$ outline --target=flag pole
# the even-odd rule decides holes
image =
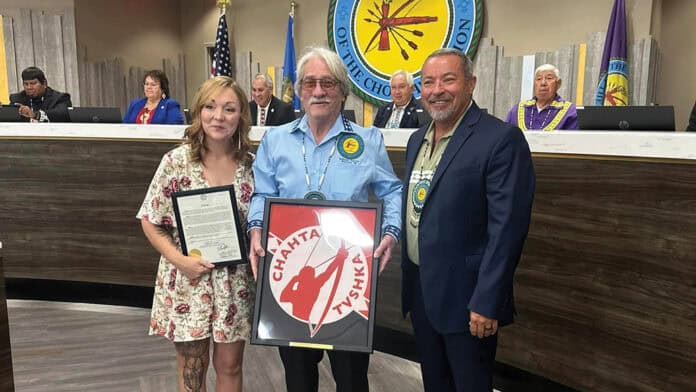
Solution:
[[[226,13],[226,9],[230,4],[231,0],[216,0],[216,3],[217,5],[220,9],[220,14],[224,14]]]
[[[232,64],[230,55],[229,44],[228,31],[226,19],[226,9],[230,4],[230,0],[216,0],[216,4],[220,9],[220,15],[216,34],[215,47],[213,53],[211,76],[217,76],[221,75],[228,76],[232,75]]]
[[[294,17],[296,4],[295,0],[291,0],[288,22],[283,69],[282,96],[282,100],[285,102],[291,103],[295,109],[299,109],[300,105],[298,97],[295,95],[294,88],[296,73],[295,66],[294,33]]]

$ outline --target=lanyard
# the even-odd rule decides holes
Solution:
[[[302,153],[305,173],[305,177],[307,192],[305,198],[316,199],[325,199],[325,196],[321,192],[322,187],[331,161],[336,151],[338,139],[334,140],[332,148],[319,180],[317,191],[312,191],[311,188],[309,170],[307,163],[306,149],[305,145],[306,133],[303,131],[302,142]],[[345,132],[353,132],[350,122],[341,114],[341,118],[343,123]]]

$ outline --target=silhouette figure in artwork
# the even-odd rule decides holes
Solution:
[[[320,290],[335,271],[342,272],[342,265],[348,256],[348,252],[342,240],[341,246],[330,265],[321,273],[317,276],[315,276],[316,271],[314,266],[304,266],[288,283],[281,293],[280,298],[280,302],[288,302],[292,304],[292,314],[297,318],[303,320],[308,321],[312,310],[318,298]],[[336,279],[340,279],[340,274]]]

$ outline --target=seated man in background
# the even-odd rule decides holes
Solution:
[[[575,105],[568,101],[564,101],[557,93],[562,81],[557,68],[549,63],[539,66],[535,71],[534,90],[534,97],[530,100],[521,102],[511,108],[505,121],[517,126],[522,130],[542,130],[569,129],[574,130],[578,129],[577,114]]]
[[[10,94],[10,103],[19,106],[19,115],[27,119],[27,121],[42,122],[69,122],[68,107],[72,106],[71,100],[69,94],[56,91],[47,86],[47,80],[43,71],[36,67],[28,67],[22,71],[23,91],[15,94]]]
[[[283,102],[272,94],[273,82],[269,75],[262,74],[257,74],[252,82],[252,96],[253,100],[249,102],[252,125],[257,126],[275,126],[285,124],[295,119],[294,111],[291,104]]]
[[[398,70],[392,74],[390,81],[391,95],[393,102],[385,105],[379,108],[373,122],[373,126],[381,128],[419,128],[429,122],[430,118],[424,111],[419,101],[413,97],[414,83],[412,75],[404,70]]]

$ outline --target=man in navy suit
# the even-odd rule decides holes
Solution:
[[[402,311],[410,314],[421,362],[425,391],[491,391],[498,328],[514,321],[513,277],[528,231],[535,185],[535,176],[529,147],[523,134],[519,129],[481,111],[471,98],[477,81],[472,72],[472,64],[465,54],[455,49],[448,48],[435,51],[426,60],[422,68],[422,101],[434,122],[412,134],[407,145],[403,220],[406,234],[402,243]]]
[[[291,104],[283,102],[272,94],[273,82],[269,75],[262,74],[257,74],[252,82],[252,100],[249,102],[252,125],[265,126],[275,126],[284,124],[292,121],[296,118]]]
[[[385,105],[379,108],[373,122],[373,126],[381,128],[418,128],[427,124],[430,120],[429,116],[425,113],[421,105],[413,95],[414,87],[414,83],[412,75],[408,72],[402,70],[398,70],[390,77],[390,89],[393,102]]]

